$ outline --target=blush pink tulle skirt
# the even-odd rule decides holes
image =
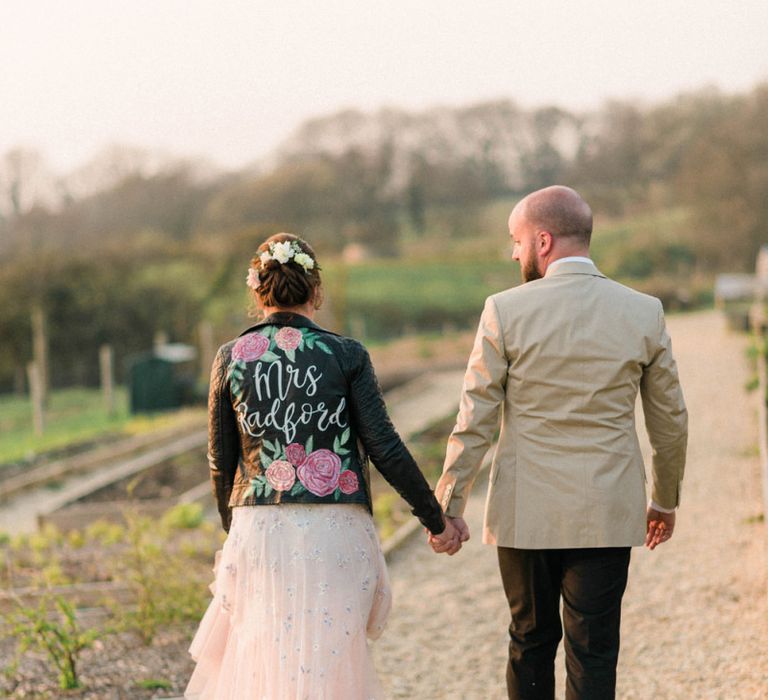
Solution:
[[[212,591],[214,595],[189,649],[196,664],[184,697],[197,700],[379,700],[383,696],[369,652],[367,638],[376,639],[382,633],[391,605],[391,593],[385,563],[371,516],[364,507],[356,505],[293,505],[235,507],[231,528],[222,550],[216,554]]]

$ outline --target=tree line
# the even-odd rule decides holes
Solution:
[[[178,339],[190,339],[201,315],[226,315],[220,300],[230,294],[244,255],[264,236],[281,229],[302,232],[328,258],[356,246],[376,256],[395,257],[410,252],[418,239],[440,239],[442,252],[448,252],[453,242],[476,238],[487,207],[552,183],[567,183],[579,189],[600,215],[616,217],[675,208],[686,210],[685,236],[665,253],[699,271],[750,270],[768,219],[768,83],[741,94],[726,94],[708,88],[650,106],[616,100],[591,113],[580,113],[553,106],[527,110],[508,100],[456,108],[437,108],[417,113],[391,109],[368,113],[351,110],[307,121],[280,147],[268,165],[225,174],[190,162],[145,158],[132,151],[111,150],[107,158],[65,179],[51,177],[39,153],[15,149],[0,156],[0,377],[0,391],[21,383],[23,360],[28,357],[30,309],[36,304],[46,308],[52,344],[58,347],[53,383],[92,382],[96,372],[81,360],[85,348],[109,341],[126,352],[146,348],[159,326]],[[635,274],[649,274],[665,261],[646,262],[624,261]]]

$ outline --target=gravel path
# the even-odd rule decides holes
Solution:
[[[464,374],[463,370],[427,371],[419,377],[402,386],[388,391],[385,396],[390,417],[395,427],[404,439],[425,429],[437,421],[457,411]]]
[[[757,446],[756,397],[743,392],[750,371],[745,360],[746,338],[728,333],[720,316],[712,311],[668,319],[690,415],[689,461],[675,538],[655,551],[634,549],[624,608],[618,690],[619,699],[698,700],[731,700],[768,698],[768,598],[765,527],[755,517],[763,512]],[[389,559],[396,604],[385,636],[374,646],[377,668],[392,698],[488,700],[505,697],[503,676],[506,650],[508,617],[493,549],[479,542],[484,495],[482,485],[470,502],[467,515],[474,537],[456,557],[434,556],[418,535]],[[562,654],[558,662],[558,693],[565,687]]]

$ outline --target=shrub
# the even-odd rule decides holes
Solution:
[[[96,639],[106,633],[92,629],[83,629],[77,620],[74,607],[61,596],[52,597],[45,595],[37,607],[29,607],[17,600],[15,610],[8,616],[8,630],[17,640],[16,656],[10,667],[15,667],[23,654],[30,649],[36,649],[44,653],[58,673],[59,688],[64,689],[77,688],[81,686],[78,676],[78,666],[79,658],[83,650],[91,646]]]
[[[202,506],[197,503],[181,503],[167,511],[163,517],[161,523],[163,527],[170,529],[196,529],[202,524],[204,517],[204,511]]]
[[[207,602],[207,588],[195,575],[190,575],[194,568],[183,554],[178,554],[170,547],[163,528],[158,528],[155,520],[128,511],[125,515],[126,522],[125,539],[126,545],[113,560],[112,565],[115,579],[124,581],[132,589],[135,606],[127,607],[112,606],[123,628],[137,633],[144,644],[150,644],[159,628],[169,623],[199,619]]]

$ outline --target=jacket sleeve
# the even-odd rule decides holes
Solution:
[[[504,402],[508,369],[508,363],[498,311],[494,299],[490,297],[486,300],[465,375],[457,421],[448,442],[443,472],[435,491],[438,499],[447,515],[454,517],[462,516],[466,507],[468,495],[492,441],[500,419],[500,408]]]
[[[212,367],[208,401],[208,450],[207,455],[213,492],[225,531],[229,531],[231,516],[229,502],[239,458],[240,444],[236,418],[230,399],[228,382],[226,378],[227,360],[223,347],[217,354]]]
[[[680,501],[680,490],[685,465],[687,441],[687,412],[672,351],[670,338],[666,330],[662,308],[659,302],[654,354],[642,374],[640,388],[646,427],[653,453],[652,464],[653,483],[652,488],[652,500],[664,508],[676,508]]]
[[[441,509],[429,485],[390,420],[367,350],[358,343],[354,343],[350,384],[350,414],[357,434],[373,464],[412,508],[412,512],[432,534],[440,534],[445,528]]]

